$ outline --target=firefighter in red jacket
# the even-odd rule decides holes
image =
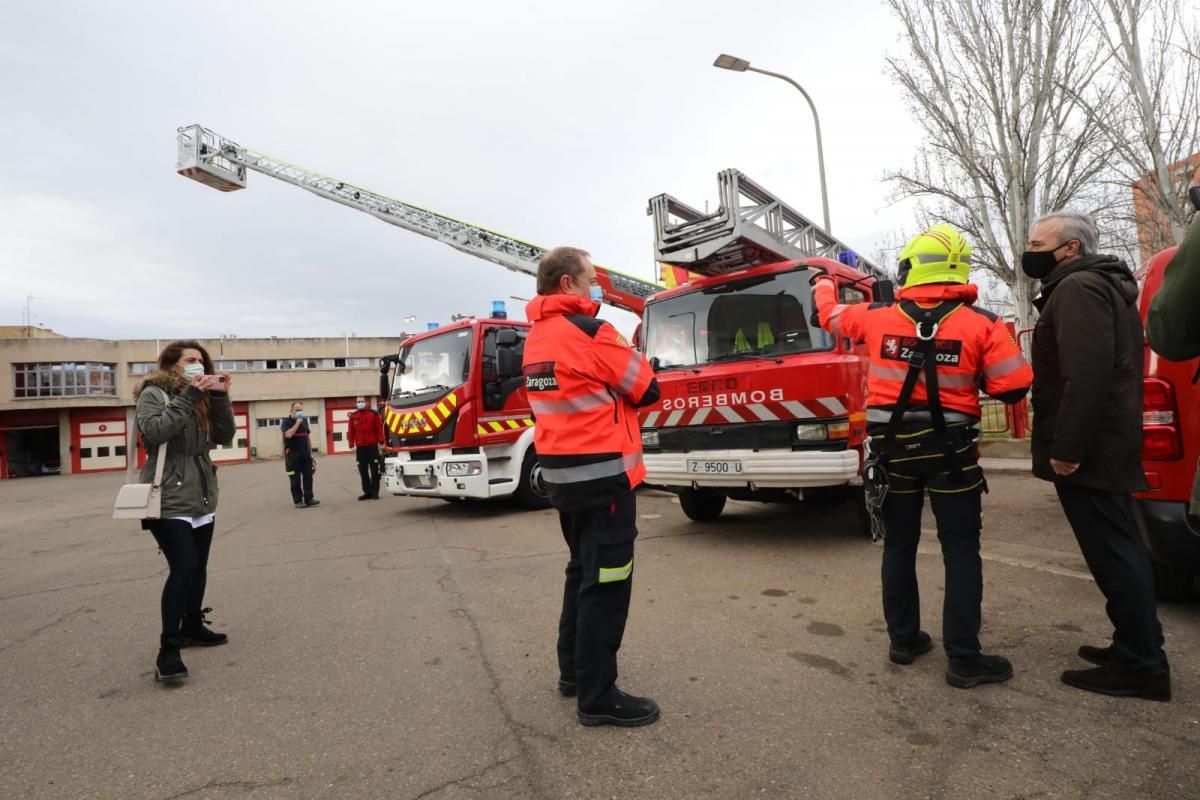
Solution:
[[[898,303],[838,305],[836,281],[817,266],[813,295],[821,326],[835,335],[865,342],[870,360],[867,391],[868,457],[862,474],[873,516],[885,532],[882,568],[883,601],[892,663],[907,664],[931,649],[931,639],[919,626],[919,596],[915,565],[925,490],[929,493],[945,564],[943,636],[948,662],[946,681],[962,689],[1010,679],[1013,667],[1003,656],[982,655],[978,636],[981,624],[982,570],[980,555],[981,495],[987,490],[977,451],[980,390],[1006,403],[1020,402],[1032,383],[1032,374],[1004,322],[975,304],[978,288],[967,283],[972,251],[964,237],[949,225],[935,225],[911,240],[899,255]]]
[[[653,700],[629,695],[617,688],[617,652],[621,644],[630,602],[636,530],[635,487],[645,478],[637,407],[658,401],[659,389],[650,365],[609,323],[596,319],[602,295],[589,254],[576,248],[559,247],[547,253],[538,264],[538,296],[527,305],[527,316],[534,323],[524,347],[523,364],[527,395],[536,422],[534,444],[550,500],[559,512],[562,531],[570,552],[558,635],[559,689],[564,696],[577,696],[578,720],[585,725],[641,726],[658,720],[659,708]]]
[[[364,396],[358,396],[356,400],[356,410],[348,416],[348,444],[354,448],[363,491],[357,500],[379,499],[380,475],[380,446],[386,442],[383,424],[380,415],[376,410],[369,407]]]

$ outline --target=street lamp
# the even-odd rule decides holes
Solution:
[[[751,71],[777,78],[785,81],[795,87],[803,96],[808,103],[814,118],[824,221],[825,232],[831,232],[821,132],[818,114],[815,105],[807,92],[795,81],[789,77],[778,73],[752,67],[748,61],[726,54],[720,54],[713,63],[715,67],[737,72]]]

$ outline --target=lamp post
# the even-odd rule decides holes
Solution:
[[[808,93],[798,83],[788,76],[765,70],[752,67],[748,61],[726,54],[720,54],[713,63],[714,67],[737,72],[755,72],[780,79],[790,84],[800,92],[808,103],[813,115],[815,128],[824,222],[825,232],[831,232],[821,131],[817,109]]]

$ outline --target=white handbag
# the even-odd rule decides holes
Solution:
[[[163,442],[157,450],[155,471],[152,483],[132,483],[136,470],[136,426],[130,426],[130,434],[127,438],[126,454],[129,461],[127,483],[121,487],[114,503],[113,512],[113,519],[159,519],[161,514],[161,485],[168,446],[167,442]]]

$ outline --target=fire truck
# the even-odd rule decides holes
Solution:
[[[890,288],[881,271],[740,172],[729,169],[718,176],[721,203],[715,213],[703,214],[665,194],[650,199],[658,258],[674,288],[668,289],[597,265],[605,303],[643,316],[638,339],[656,370],[663,395],[659,406],[640,413],[648,482],[678,492],[683,511],[694,520],[712,520],[720,514],[727,497],[768,501],[855,497],[865,435],[866,360],[859,344],[831,337],[814,323],[808,267],[820,265],[838,278],[842,303],[888,300]],[[406,339],[398,355],[383,359],[380,394],[388,400],[383,414],[389,433],[386,488],[396,494],[458,498],[515,494],[530,507],[546,505],[532,442],[532,420],[520,376],[521,351],[529,325],[498,316],[439,329]],[[248,170],[257,171],[509,269],[533,275],[544,248],[442,215],[252,151],[197,124],[178,129],[178,173],[223,192],[244,189]]]
[[[384,487],[393,494],[458,499],[513,495],[527,507],[542,508],[549,505],[533,445],[533,422],[521,374],[521,356],[530,323],[508,320],[503,308],[495,305],[491,317],[467,320],[406,338],[397,353],[381,358],[380,396],[387,401],[382,413],[389,440],[386,450]],[[388,197],[251,150],[198,124],[177,129],[178,173],[225,193],[245,189],[249,170],[258,172],[517,272],[535,276],[544,248]],[[597,277],[607,304],[640,315],[646,298],[660,286],[596,265]]]
[[[713,520],[721,514],[728,498],[761,501],[853,499],[864,521],[860,474],[866,430],[865,398],[868,360],[860,343],[831,336],[816,324],[810,284],[810,267],[820,266],[837,278],[841,303],[892,301],[892,286],[878,268],[740,172],[730,169],[718,175],[718,211],[704,214],[666,194],[651,198],[649,214],[654,218],[657,260],[690,273],[689,282],[647,299],[640,336],[644,351],[655,371],[663,394],[658,406],[642,410],[641,422],[648,481],[677,492],[683,511],[693,520]]]
[[[1200,359],[1175,363],[1161,358],[1151,350],[1147,341],[1144,361],[1143,468],[1149,489],[1137,494],[1136,509],[1143,539],[1152,555],[1157,592],[1163,600],[1184,599],[1189,595],[1194,576],[1200,573],[1200,524],[1187,511],[1200,453]],[[1165,269],[1177,249],[1173,247],[1154,255],[1137,274],[1140,285],[1139,310],[1145,322],[1152,298],[1161,286]]]

